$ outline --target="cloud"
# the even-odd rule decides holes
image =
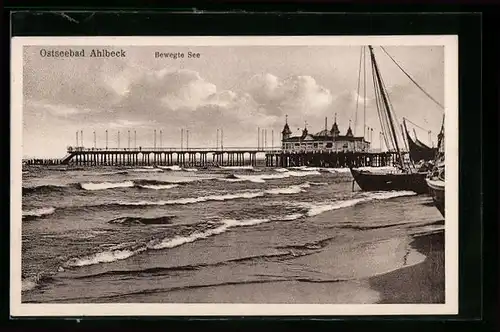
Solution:
[[[77,115],[91,112],[91,109],[87,108],[80,108],[69,105],[59,104],[52,104],[47,101],[34,101],[31,106],[41,109],[41,112],[46,112],[51,115],[55,117],[59,117],[66,118]]]
[[[256,75],[250,80],[248,86],[248,91],[256,102],[269,114],[279,116],[286,114],[296,115],[301,114],[304,116],[313,116],[323,112],[331,105],[332,99],[332,94],[328,89],[318,84],[314,78],[310,76],[293,76],[283,79],[269,73]]]

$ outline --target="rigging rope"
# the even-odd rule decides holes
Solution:
[[[410,76],[395,60],[385,49],[384,47],[380,46],[381,48],[387,55],[398,67],[420,90],[433,101],[439,106],[443,109],[444,109],[444,106],[435,99],[427,92]]]
[[[425,130],[423,131],[429,132],[429,130],[420,126],[417,124],[408,119],[409,118],[403,117],[403,119],[404,119],[420,129]]]

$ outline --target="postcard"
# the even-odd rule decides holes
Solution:
[[[16,37],[12,38],[11,179],[11,316],[178,316],[387,315],[458,314],[458,36],[412,36],[168,37]]]

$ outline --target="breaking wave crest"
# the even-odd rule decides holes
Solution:
[[[132,181],[124,181],[122,182],[96,182],[80,183],[82,189],[87,190],[93,191],[97,190],[101,190],[117,188],[123,188],[134,187],[134,182]]]
[[[51,280],[51,277],[45,275],[41,273],[36,274],[36,275],[22,279],[21,284],[21,291],[24,292],[32,290],[39,286],[43,283]]]
[[[167,238],[160,240],[152,240],[144,246],[135,249],[131,248],[127,249],[118,247],[120,249],[102,251],[88,256],[69,259],[64,265],[66,267],[79,267],[104,263],[109,263],[126,259],[132,256],[148,250],[158,250],[174,248],[179,246],[226,232],[231,228],[240,227],[252,226],[273,221],[288,221],[295,220],[303,216],[302,215],[294,214],[274,218],[252,219],[237,220],[233,219],[222,220],[217,227],[201,231],[197,231],[185,236],[176,236],[172,238]]]
[[[132,250],[127,249],[119,250],[121,249],[100,252],[86,257],[79,258],[75,258],[71,259],[65,263],[65,267],[78,267],[98,264],[101,263],[109,263],[120,260],[123,260],[146,250],[146,248],[138,248],[140,249]]]
[[[224,233],[233,228],[253,226],[269,222],[284,221],[293,221],[308,216],[314,216],[329,211],[351,206],[363,202],[386,199],[403,196],[415,195],[415,192],[405,191],[396,191],[392,192],[378,192],[368,193],[361,197],[357,198],[334,202],[316,204],[312,203],[300,203],[294,204],[306,209],[306,213],[297,213],[281,216],[256,219],[244,219],[242,220],[230,219],[221,220],[217,226],[212,228],[194,232],[188,235],[180,235],[159,240],[153,240],[147,243],[145,246],[133,249],[127,249],[119,247],[114,247],[119,249],[103,251],[89,256],[71,259],[65,263],[65,267],[76,267],[104,263],[108,263],[126,259],[132,256],[147,250],[156,250],[169,249]],[[222,195],[217,197],[218,200],[228,199],[230,197],[242,197],[237,195]],[[130,221],[133,219],[121,218],[117,218],[113,222],[120,223]],[[245,193],[248,195],[263,195],[264,191],[255,193]],[[194,201],[206,200],[210,195],[202,198],[192,199]],[[180,199],[176,201],[169,201],[173,204],[179,204]],[[321,247],[321,244],[317,244],[312,247]],[[138,202],[134,204],[142,204],[142,202]],[[160,202],[148,202],[157,204]],[[142,222],[146,221],[142,218]]]
[[[292,171],[281,169],[285,171],[279,171],[274,174],[268,174],[254,175],[232,174],[224,178],[219,178],[219,180],[229,182],[240,182],[247,181],[255,183],[264,183],[268,180],[281,179],[292,177],[302,177],[316,175],[320,175],[319,171]]]
[[[238,199],[243,198],[253,198],[265,196],[263,192],[245,192],[243,193],[235,194],[215,195],[203,196],[199,197],[187,198],[183,198],[171,200],[161,201],[148,201],[126,202],[117,202],[116,205],[133,206],[149,206],[176,205],[180,205],[191,204],[209,201],[221,201]]]
[[[112,204],[127,206],[151,206],[174,205],[183,205],[211,201],[222,201],[240,199],[249,199],[261,197],[268,195],[294,194],[302,192],[310,186],[308,182],[300,185],[294,185],[282,188],[274,188],[261,191],[250,191],[231,194],[211,195],[196,197],[180,198],[171,200],[149,201],[139,201],[135,202],[131,201],[120,201]]]
[[[139,185],[140,188],[149,189],[159,190],[166,189],[170,189],[180,186],[177,184],[165,184],[163,185]]]
[[[321,203],[297,203],[293,204],[293,205],[308,209],[306,216],[314,216],[325,212],[344,208],[356,205],[363,202],[367,202],[373,200],[381,200],[393,198],[397,197],[408,196],[416,195],[416,193],[411,191],[390,191],[386,192],[373,192],[365,193],[362,197],[345,200],[341,200],[333,202]]]
[[[53,207],[41,207],[43,208],[38,208],[25,211],[22,212],[22,218],[25,219],[31,219],[35,218],[42,217],[55,213],[55,208]]]

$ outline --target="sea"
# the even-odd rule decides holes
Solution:
[[[81,168],[65,166],[27,166],[22,169],[22,303],[361,303],[376,303],[380,296],[364,282],[371,277],[422,262],[426,257],[410,246],[413,235],[444,230],[444,221],[428,195],[417,195],[411,191],[365,192],[354,184],[349,169],[315,168],[216,167],[205,169],[170,167],[103,167]]]

